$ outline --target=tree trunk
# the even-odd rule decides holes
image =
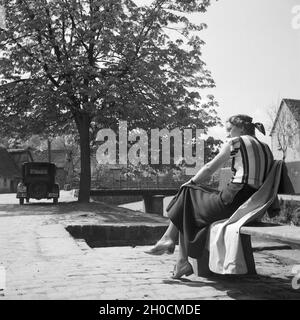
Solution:
[[[51,163],[51,142],[49,138],[48,138],[47,142],[48,150],[48,162]]]
[[[90,139],[89,132],[90,122],[90,118],[89,114],[85,113],[79,113],[75,115],[75,119],[80,139],[80,160],[81,166],[80,181],[78,201],[82,203],[88,203],[90,199],[91,178],[91,174],[90,145]]]

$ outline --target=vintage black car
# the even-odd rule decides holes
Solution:
[[[59,193],[59,185],[55,181],[56,166],[52,163],[42,162],[25,162],[22,167],[22,181],[18,184],[17,189],[17,198],[19,198],[19,202],[21,205],[24,204],[24,198],[28,203],[30,198],[37,199],[39,200],[44,198],[49,199],[53,198],[53,203],[56,204],[58,203]]]

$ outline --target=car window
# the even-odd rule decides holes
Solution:
[[[29,171],[29,174],[34,175],[43,175],[48,174],[48,170],[46,169],[32,169],[32,167]]]

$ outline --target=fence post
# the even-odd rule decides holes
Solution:
[[[144,211],[147,213],[153,213],[161,215],[163,215],[164,211],[163,210],[163,200],[165,196],[163,195],[143,195],[144,203]]]

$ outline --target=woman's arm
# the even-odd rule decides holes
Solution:
[[[189,180],[186,184],[191,183],[199,183],[207,178],[213,174],[213,173],[230,159],[230,145],[227,141],[224,146],[222,148],[217,156],[212,160],[206,164],[198,171],[196,175]]]

